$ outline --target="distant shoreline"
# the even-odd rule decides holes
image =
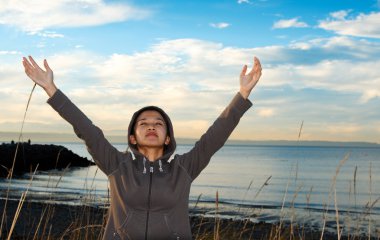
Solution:
[[[329,147],[361,147],[380,148],[380,144],[372,142],[354,141],[349,142],[335,141],[311,140],[302,140],[298,141],[294,140],[228,140],[226,145],[234,145],[261,146],[286,146]],[[39,133],[27,132],[23,134],[23,139],[20,141],[25,141],[29,139],[33,142],[38,143],[83,143],[73,132],[72,134],[66,133]],[[11,142],[12,140],[17,141],[20,133],[12,132],[0,132],[0,142]],[[126,136],[114,136],[110,135],[105,137],[114,144],[127,144]],[[183,138],[176,138],[176,143],[184,145],[192,145],[199,139]]]

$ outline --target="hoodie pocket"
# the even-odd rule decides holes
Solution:
[[[160,213],[152,213],[151,216],[149,227],[149,238],[152,239],[162,240],[166,239],[171,240],[175,240],[180,239],[175,230],[174,232],[173,224],[169,215]]]
[[[124,221],[115,234],[116,235],[114,239],[131,240],[137,240],[144,239],[146,232],[146,212],[130,212],[126,217]],[[159,213],[150,212],[149,218],[148,233],[148,239],[161,240],[176,240],[180,239],[177,233],[172,228],[173,225],[171,221],[169,216],[165,214]]]
[[[145,230],[145,221],[146,217],[147,216],[142,213],[133,212],[129,212],[121,226],[117,229],[117,236],[119,237],[114,239],[131,240],[137,240],[142,239],[144,238]]]

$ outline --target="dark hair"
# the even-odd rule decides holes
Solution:
[[[167,135],[170,135],[169,130],[170,124],[171,126],[170,121],[168,116],[161,108],[154,106],[148,106],[142,108],[136,112],[134,113],[128,134],[128,136],[136,134],[135,133],[135,128],[136,122],[138,118],[143,112],[148,111],[155,111],[159,113],[163,118],[166,126],[167,128]]]

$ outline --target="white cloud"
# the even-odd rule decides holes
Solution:
[[[152,46],[148,50],[131,54],[115,54],[108,56],[101,56],[81,50],[48,56],[48,60],[54,72],[56,84],[97,124],[106,131],[115,131],[126,128],[132,112],[140,107],[151,104],[158,105],[166,109],[176,125],[177,137],[198,137],[204,129],[216,118],[239,88],[238,77],[242,67],[246,63],[250,65],[254,54],[262,60],[264,71],[253,97],[256,111],[249,114],[251,118],[241,122],[242,128],[238,129],[235,136],[253,137],[268,136],[268,132],[263,130],[261,135],[253,134],[259,130],[251,129],[253,125],[268,129],[269,124],[276,124],[286,116],[290,123],[304,118],[303,114],[308,114],[307,110],[299,111],[311,103],[295,101],[295,95],[307,89],[331,91],[339,95],[350,95],[356,102],[348,104],[350,109],[342,107],[342,111],[353,112],[352,105],[359,104],[362,108],[379,98],[380,88],[380,74],[373,69],[380,69],[380,61],[376,57],[380,51],[379,44],[365,42],[345,37],[337,37],[329,39],[317,39],[307,42],[304,47],[301,43],[288,46],[270,46],[250,49],[226,47],[219,43],[190,39],[163,40]],[[19,60],[9,62],[4,56],[0,56],[0,98],[3,107],[0,116],[3,122],[17,122],[22,116],[27,97],[32,86],[31,81],[26,78]],[[40,89],[36,89],[28,118],[32,122],[50,125],[60,118],[47,106],[43,103],[48,96]],[[289,132],[287,123],[281,122],[280,126],[273,128],[273,137],[281,138]],[[348,128],[336,127],[336,131],[355,134],[360,133],[362,129],[354,128],[361,124],[349,123]],[[337,113],[329,104],[317,111],[333,116]],[[347,52],[347,48],[353,57],[346,58],[328,59]],[[322,52],[316,60],[308,62],[303,60]],[[324,134],[333,134],[339,138],[339,133],[327,128]],[[5,124],[0,124],[0,130],[4,129]],[[255,121],[260,121],[259,125],[251,123]],[[42,63],[42,59],[37,58],[38,63]],[[310,138],[314,137],[310,129]],[[276,106],[284,106],[285,110]],[[323,120],[315,118],[316,122]],[[50,126],[45,129],[55,129]],[[267,94],[274,91],[273,95]]]
[[[361,102],[365,103],[372,99],[376,98],[380,98],[380,88],[378,89],[369,89],[365,91],[364,92],[361,98]]]
[[[275,81],[267,84],[276,85],[290,84],[294,88],[306,88],[332,90],[343,93],[354,93],[359,94],[362,96],[360,100],[366,102],[379,96],[380,84],[380,75],[372,70],[380,68],[380,61],[366,62],[353,62],[342,60],[327,60],[311,65],[280,65],[265,71],[265,76]]]
[[[237,3],[239,4],[246,3],[250,3],[250,1],[248,0],[238,0]]]
[[[259,115],[257,116],[266,117],[273,117],[271,116],[275,115],[275,113],[274,109],[270,108],[261,108],[263,109],[259,109],[257,113]]]
[[[286,19],[280,20],[274,23],[273,26],[274,29],[291,28],[302,28],[309,27],[307,26],[309,25],[304,22],[300,22],[299,23],[298,18],[293,18],[291,19]]]
[[[323,29],[333,31],[341,35],[345,35],[363,37],[380,38],[380,12],[375,12],[367,14],[360,14],[355,18],[347,18],[348,12],[346,11],[337,12],[330,14],[334,19],[328,19],[320,22],[319,27]]]
[[[0,50],[0,55],[21,55],[21,52],[17,51],[8,51]]]
[[[62,38],[65,36],[62,34],[60,34],[53,31],[46,31],[42,32],[30,32],[27,34],[32,35],[37,35],[41,37],[50,38]]]
[[[288,46],[292,49],[296,49],[307,50],[311,49],[311,47],[312,47],[310,43],[304,42],[294,42],[296,43],[292,43]]]
[[[230,24],[225,22],[221,22],[219,23],[210,23],[210,25],[211,27],[221,29],[226,28],[230,26]]]
[[[118,3],[107,3],[102,0],[58,0],[52,1],[36,0],[32,1],[26,0],[7,0],[0,6],[0,24],[14,26],[24,31],[31,32],[41,31],[45,29],[65,27],[72,27],[93,26],[116,22],[125,21],[131,19],[139,19],[147,17],[150,13],[147,10],[134,7],[130,5]]]
[[[327,127],[327,131],[331,133],[350,134],[352,134],[361,131],[362,127],[358,125],[354,124],[347,123],[343,123],[341,124],[334,124],[330,125]]]
[[[347,15],[348,17],[349,12],[351,12],[351,10],[343,10],[339,11],[330,13],[330,16],[333,18],[340,20],[344,20]]]

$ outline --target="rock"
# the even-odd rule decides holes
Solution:
[[[4,143],[0,145],[0,177],[7,177],[12,166],[16,151],[17,145],[18,147],[16,161],[14,167],[13,175],[19,175],[24,173],[34,171],[38,165],[38,170],[62,169],[68,167],[86,167],[94,164],[93,162],[72,152],[72,151],[63,146],[50,144],[51,145],[35,144],[31,144],[30,141],[16,144],[12,141],[11,143]]]

